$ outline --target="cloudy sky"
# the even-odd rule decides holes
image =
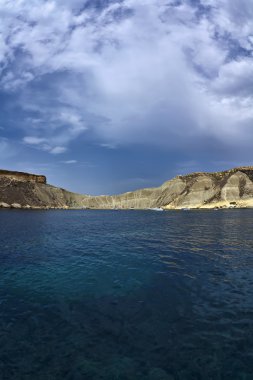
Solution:
[[[97,194],[116,193],[149,186],[155,186],[176,175],[194,171],[213,171],[253,163],[253,0],[47,0],[0,0],[0,167],[46,174],[50,183],[79,192]]]

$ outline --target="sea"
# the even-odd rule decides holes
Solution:
[[[0,210],[0,380],[7,380],[227,380],[253,380],[253,210],[184,211],[130,211],[63,210],[47,211],[23,210]]]

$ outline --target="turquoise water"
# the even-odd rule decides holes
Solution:
[[[253,379],[253,210],[240,210],[188,212],[116,211],[12,211],[0,211],[0,380],[48,380],[68,379],[103,380],[142,380]]]

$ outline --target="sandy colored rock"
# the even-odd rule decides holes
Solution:
[[[22,208],[27,209],[31,209],[31,206],[30,205],[26,205]]]
[[[111,195],[94,196],[77,194],[69,191],[46,184],[46,178],[44,179],[33,180],[34,174],[22,173],[16,176],[9,172],[5,175],[5,171],[0,171],[0,197],[2,204],[9,205],[15,208],[50,209],[138,209],[163,208],[168,210],[173,209],[198,209],[253,207],[253,167],[242,167],[221,172],[211,173],[194,173],[182,176],[178,176],[171,180],[167,181],[159,187],[153,188],[142,189],[117,195]]]
[[[4,202],[0,202],[0,208],[9,208],[12,207],[8,204]]]
[[[23,207],[18,203],[12,203],[11,206],[11,208],[20,209]]]
[[[46,184],[46,177],[43,175],[39,175],[21,172],[16,171],[12,171],[0,169],[0,178],[3,177],[8,178],[11,180],[13,180],[27,182],[41,183]]]

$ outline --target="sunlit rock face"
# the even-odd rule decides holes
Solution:
[[[221,191],[221,200],[228,201],[236,201],[241,198],[240,197],[240,188],[243,180],[244,181],[245,181],[244,174],[239,172],[234,174],[228,179],[226,183],[223,187]]]
[[[215,181],[212,177],[202,174],[204,175],[199,175],[195,178],[189,181],[186,180],[185,185],[185,190],[176,200],[174,207],[198,207],[204,204],[214,197],[217,193],[217,189]]]
[[[246,174],[239,171],[231,176],[227,181],[221,192],[221,198],[222,200],[231,201],[236,201],[242,199],[246,199],[249,197],[253,197],[253,184],[252,182]]]
[[[46,177],[43,175],[38,175],[27,173],[14,171],[2,170],[0,168],[0,179],[3,177],[8,178],[11,180],[27,182],[32,182],[37,183],[46,184]]]
[[[80,200],[84,197],[46,184],[46,177],[42,175],[36,175],[28,173],[24,173],[1,170],[0,173],[0,208],[7,208],[7,205],[20,205],[20,208],[30,209],[31,208],[44,208],[53,207],[65,208],[69,205],[73,207],[79,206]],[[15,209],[19,207],[11,207]]]
[[[12,172],[0,170],[0,200],[1,208],[7,208],[6,205],[18,204],[22,208],[28,209],[33,208],[60,208],[64,209],[71,208],[110,209],[147,209],[151,208],[178,209],[226,208],[239,207],[253,207],[253,167],[240,167],[228,171],[212,173],[194,173],[183,176],[178,176],[171,180],[156,188],[143,189],[118,195],[109,196],[92,196],[73,193],[47,184],[46,177],[27,173]]]
[[[251,202],[253,206],[253,167],[242,167],[222,172],[210,173],[194,173],[183,176],[178,176],[171,180],[166,182],[161,186],[157,188],[144,189],[115,196],[108,196],[86,197],[82,200],[82,206],[89,208],[95,208],[112,209],[116,208],[123,209],[142,209],[160,207],[167,209],[199,208],[234,207],[251,207]]]

